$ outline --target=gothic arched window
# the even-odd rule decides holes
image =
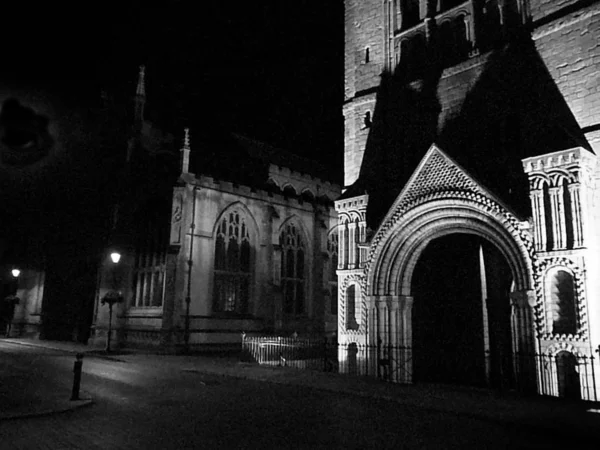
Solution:
[[[331,232],[328,237],[327,246],[328,260],[329,264],[327,277],[330,302],[330,314],[337,315],[338,311],[338,280],[337,276],[338,256],[338,235],[337,231]]]
[[[425,35],[422,33],[418,33],[411,37],[409,55],[409,76],[411,80],[419,79],[423,77],[427,61],[427,45]]]
[[[243,314],[248,313],[250,294],[251,266],[251,246],[248,228],[244,219],[237,210],[233,210],[223,216],[218,226],[215,247],[213,302],[213,312],[229,312]]]
[[[167,245],[169,238],[169,222],[162,220],[165,214],[169,214],[172,203],[172,198],[163,198],[140,209],[135,218],[136,237],[135,242],[134,276],[133,280],[134,294],[132,306],[139,307],[161,307],[163,303],[166,274]]]
[[[300,315],[305,313],[305,244],[299,229],[294,223],[288,223],[285,227],[280,236],[281,256],[281,282],[283,293],[283,311],[285,314]]]

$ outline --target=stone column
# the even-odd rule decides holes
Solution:
[[[544,206],[543,191],[538,189],[531,191],[530,197],[531,201],[534,226],[534,238],[536,250],[543,251],[546,249],[547,239],[546,233],[545,212]]]
[[[549,190],[551,203],[552,219],[552,227],[554,234],[554,244],[553,249],[556,250],[565,248],[566,238],[564,218],[564,208],[561,187],[551,187]]]
[[[390,347],[389,355],[390,361],[390,367],[394,368],[391,373],[391,377],[390,381],[398,382],[402,381],[401,378],[403,370],[402,371],[402,366],[405,362],[404,353],[399,345],[399,328],[400,324],[399,307],[399,302],[393,298],[388,301],[389,319],[389,335],[388,344]]]
[[[389,338],[388,327],[389,321],[387,303],[387,298],[385,297],[378,298],[376,303],[377,313],[377,330],[376,345],[377,375],[378,377],[387,379],[390,367],[389,364],[389,357],[388,352]]]
[[[410,383],[413,381],[412,348],[412,316],[413,296],[398,296],[398,317],[400,320],[400,327],[398,339],[400,358],[400,362],[398,377],[399,381],[405,383]]]
[[[519,390],[527,392],[536,392],[536,387],[537,372],[536,365],[536,342],[535,331],[534,310],[536,302],[535,292],[532,290],[525,290],[523,291],[516,291],[511,293],[511,314],[513,321],[513,347],[515,370]]]
[[[273,262],[272,269],[273,291],[273,321],[275,330],[280,330],[283,326],[283,292],[281,284],[281,267],[282,249],[279,244],[273,244]]]
[[[346,240],[347,228],[343,222],[338,225],[339,234],[338,239],[338,246],[339,250],[338,259],[338,269],[345,269],[347,261],[345,260],[346,254]]]
[[[574,248],[584,247],[584,238],[582,218],[582,208],[580,192],[580,184],[578,183],[568,185],[569,196],[571,207],[573,226],[573,244]]]
[[[260,252],[258,256],[262,258],[265,264],[257,267],[257,282],[258,295],[255,295],[256,303],[254,306],[254,313],[258,316],[268,317],[270,327],[274,326],[275,307],[272,298],[272,287],[274,283],[274,235],[274,219],[279,217],[275,208],[271,205],[263,206],[262,217],[262,230],[259,231],[261,237],[260,242],[260,246],[257,252]]]
[[[348,269],[352,269],[356,267],[356,240],[357,242],[356,235],[356,225],[353,221],[348,224]]]
[[[324,214],[320,207],[314,205],[313,226],[312,273],[309,295],[310,301],[307,305],[307,311],[312,319],[314,329],[320,333],[325,331],[325,301],[323,281],[324,263],[323,255],[326,248],[327,237],[326,234],[327,228],[324,222]]]
[[[469,53],[476,49],[475,35],[474,30],[473,16],[466,15],[463,16],[463,20],[465,28],[465,40],[469,45]]]
[[[387,326],[388,322],[387,311],[387,304],[385,299],[379,299],[376,304],[377,310],[377,334],[378,344],[379,342],[384,346],[387,342]]]
[[[165,288],[163,302],[163,317],[161,335],[161,343],[163,347],[174,349],[177,343],[177,334],[175,330],[177,323],[175,316],[178,309],[176,306],[177,288],[177,269],[179,256],[180,246],[170,245],[166,256],[165,281]]]

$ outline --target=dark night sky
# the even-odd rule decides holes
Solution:
[[[68,84],[83,91],[94,92],[100,86],[107,86],[122,98],[134,91],[138,64],[147,65],[148,117],[155,123],[177,134],[188,123],[196,134],[217,128],[245,134],[320,161],[341,174],[343,138],[343,122],[341,110],[343,88],[343,0],[299,0],[291,3],[279,0],[261,0],[257,2],[198,2],[170,1],[153,8],[124,3],[112,9],[105,3],[78,9],[40,11],[19,15],[1,27],[4,41],[12,42],[4,52],[5,65],[18,65],[21,72],[27,67],[38,77],[49,79],[69,79]]]

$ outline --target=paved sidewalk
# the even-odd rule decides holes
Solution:
[[[71,376],[62,383],[57,384],[55,380],[49,380],[44,374],[32,369],[31,361],[20,360],[15,362],[11,361],[10,367],[0,361],[0,421],[12,419],[27,418],[63,412],[91,404],[93,399],[84,391],[80,390],[79,400],[71,401],[72,378]],[[3,339],[2,342],[10,342],[10,339]]]
[[[227,376],[320,389],[334,392],[392,401],[418,408],[445,412],[514,425],[533,427],[542,432],[570,435],[575,432],[579,437],[583,435],[600,440],[600,405],[584,404],[580,402],[567,402],[561,399],[537,397],[524,398],[513,394],[501,394],[487,389],[429,384],[402,385],[386,383],[379,380],[281,367],[261,366],[249,363],[243,363],[232,357],[189,355],[158,355],[145,352],[116,352],[108,356],[99,349],[73,343],[16,339],[5,340],[18,345],[31,345],[73,352],[84,352],[90,356],[129,361],[156,367],[157,362],[178,370]]]

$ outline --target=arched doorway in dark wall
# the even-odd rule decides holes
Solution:
[[[510,301],[509,297],[512,281],[511,271],[504,258],[492,244],[476,235],[457,233],[435,239],[425,248],[416,265],[412,280],[412,293],[414,300],[412,313],[413,347],[413,378],[415,382],[435,382],[477,386],[488,386],[507,387],[513,384]]]

